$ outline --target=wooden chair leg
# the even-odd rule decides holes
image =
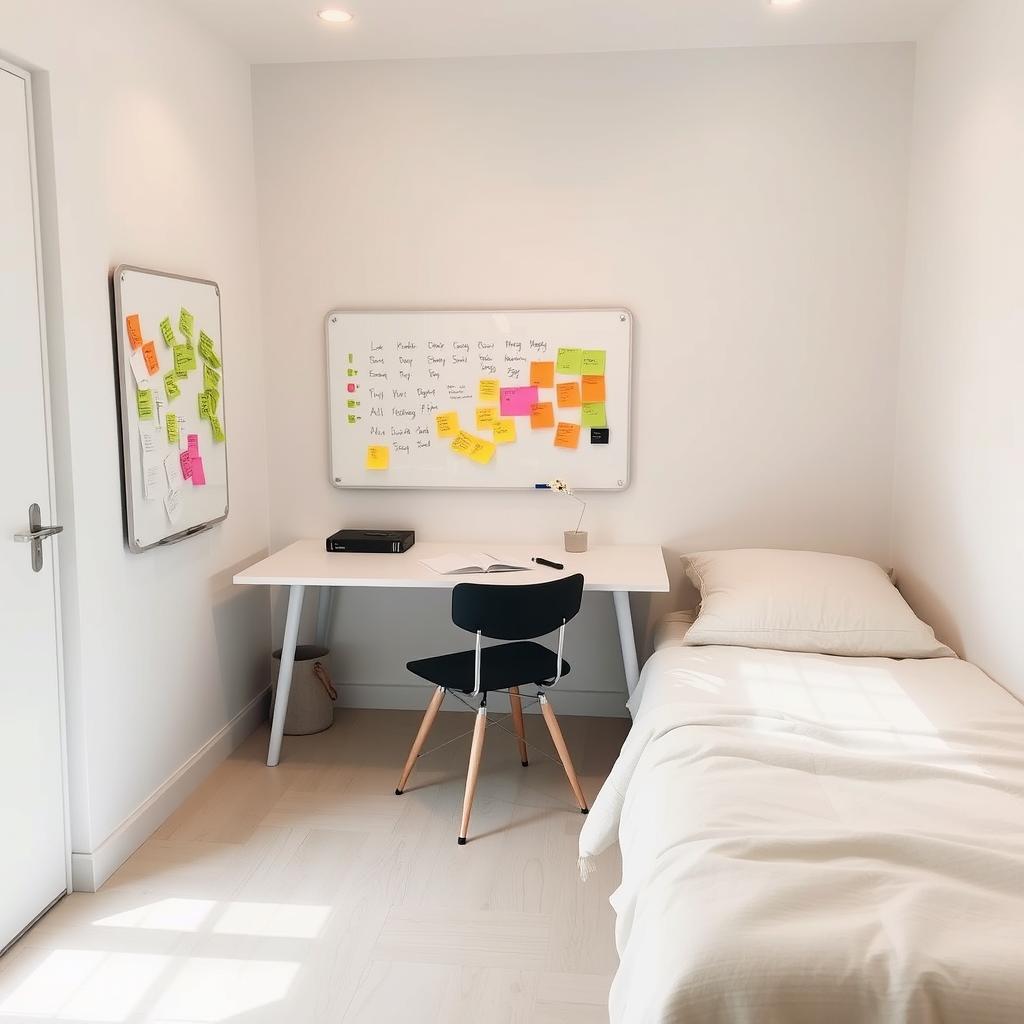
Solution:
[[[397,796],[403,793],[416,761],[433,725],[443,700],[445,692],[444,687],[437,687],[428,707],[425,712],[419,729],[413,743],[398,785],[395,791]]]
[[[518,743],[522,766],[528,766],[528,752],[525,737],[525,727],[521,699],[518,687],[509,687],[509,696],[513,723],[518,739]]]
[[[468,826],[477,783],[483,748],[487,717],[486,706],[481,706],[477,713],[474,729],[468,769],[461,826],[458,842],[459,845],[465,845],[467,841]]]
[[[541,709],[552,740],[579,805],[582,814],[587,814],[589,810],[555,714],[544,694],[540,698]]]

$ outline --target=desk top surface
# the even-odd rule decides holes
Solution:
[[[233,576],[235,584],[432,588],[448,589],[461,582],[515,585],[543,582],[578,572],[585,576],[585,589],[596,591],[668,592],[670,587],[662,549],[656,545],[622,545],[598,546],[583,554],[568,554],[557,545],[535,544],[417,542],[409,551],[399,554],[327,553],[323,540],[308,539],[297,541]],[[531,557],[542,557],[565,564],[563,572],[535,565],[529,571],[505,573],[442,575],[423,565],[421,559],[464,552],[482,552],[521,564],[530,564]]]

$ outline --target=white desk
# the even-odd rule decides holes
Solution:
[[[320,587],[316,642],[324,646],[329,635],[334,587],[391,587],[449,589],[462,582],[514,585],[542,582],[577,572],[585,576],[585,590],[610,592],[613,596],[627,688],[630,696],[638,683],[639,669],[629,602],[629,592],[668,592],[670,588],[662,551],[659,546],[600,546],[581,554],[568,554],[556,545],[417,543],[404,554],[327,553],[323,540],[299,540],[234,576],[236,585],[289,586],[289,598],[267,764],[274,767],[279,761],[305,587]],[[481,551],[528,565],[530,557],[543,557],[565,564],[563,572],[538,566],[529,572],[443,576],[422,565],[420,559],[461,551]]]

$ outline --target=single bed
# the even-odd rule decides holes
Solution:
[[[951,657],[916,660],[833,656],[724,646],[682,647],[689,616],[677,613],[659,629],[659,648],[648,662],[630,704],[635,724],[581,834],[581,868],[617,840],[621,848],[624,876],[612,898],[620,963],[610,994],[611,1024],[1019,1024],[1024,1021],[1024,706],[974,666]]]

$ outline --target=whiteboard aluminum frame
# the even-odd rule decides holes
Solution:
[[[115,341],[117,368],[119,427],[121,442],[122,496],[124,513],[125,541],[130,552],[137,553],[172,544],[207,531],[228,517],[230,506],[230,490],[228,461],[225,454],[225,512],[218,517],[185,529],[147,545],[140,545],[135,542],[134,505],[132,498],[130,432],[125,429],[129,422],[128,401],[129,367],[126,360],[125,318],[121,290],[124,272],[128,271],[164,278],[211,286],[217,295],[218,317],[218,334],[223,352],[223,336],[221,297],[219,286],[215,281],[150,269],[128,264],[119,264],[112,270],[111,281],[114,295]],[[222,381],[222,400],[226,408],[226,391]]]
[[[328,453],[327,476],[332,486],[338,490],[441,490],[478,491],[482,489],[471,484],[441,484],[437,485],[340,483],[335,480],[333,472],[335,457],[333,432],[330,427],[332,370],[330,348],[330,325],[332,316],[354,314],[487,314],[499,316],[504,314],[619,313],[628,327],[626,416],[630,426],[629,443],[627,447],[625,476],[621,486],[574,488],[579,491],[594,492],[618,492],[626,490],[631,483],[632,443],[632,376],[633,314],[627,307],[607,307],[563,307],[547,308],[529,307],[496,309],[486,308],[439,308],[403,307],[386,309],[339,307],[330,309],[324,316],[324,339],[326,362],[326,387],[328,434]],[[527,486],[489,486],[485,490],[521,492],[536,489]]]

